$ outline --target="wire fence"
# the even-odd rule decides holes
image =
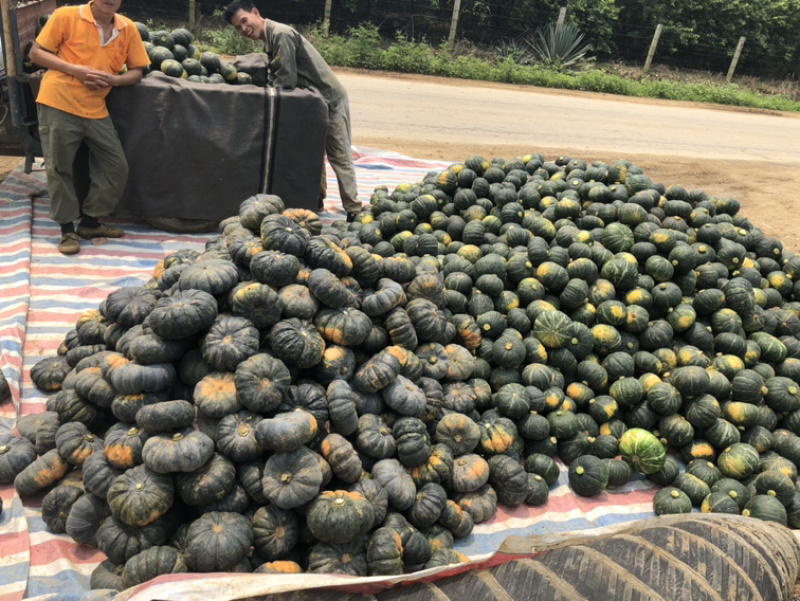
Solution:
[[[407,39],[437,46],[448,41],[453,13],[452,1],[422,0],[333,0],[330,15],[330,33],[344,35],[352,28],[368,23],[376,27],[385,39],[394,39],[398,33]],[[539,28],[558,19],[558,7],[547,8],[544,2],[529,3],[495,0],[464,3],[458,17],[456,40],[484,49],[495,50],[512,41],[531,35]],[[637,67],[644,64],[657,25],[623,20],[581,22],[578,15],[567,15],[592,45],[592,53],[600,60],[618,61]],[[694,42],[670,33],[670,23],[666,24],[653,60],[654,65],[703,70],[724,74],[728,71],[740,34],[729,40],[720,40],[716,31],[693,31]],[[800,56],[800,32],[796,46],[745,43],[735,74],[796,79],[798,74],[797,60]],[[190,0],[124,0],[122,11],[133,19],[166,27],[190,24]],[[254,0],[264,16],[302,28],[322,24],[325,12],[325,0],[284,0],[280,3]],[[227,26],[222,17],[226,1],[195,0],[195,30],[219,28]]]

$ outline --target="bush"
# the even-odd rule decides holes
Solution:
[[[383,52],[383,67],[388,70],[412,73],[431,73],[433,70],[434,58],[434,52],[430,45],[426,43],[416,43],[407,41],[403,35],[398,32],[395,43]]]

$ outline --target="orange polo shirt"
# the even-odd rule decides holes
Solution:
[[[103,47],[90,3],[78,6],[69,6],[56,9],[36,39],[41,47],[69,63],[86,66],[118,75],[127,63],[128,69],[146,67],[150,62],[137,28],[130,19],[118,14],[114,15],[114,26],[118,31],[118,35]],[[109,116],[105,99],[111,89],[89,90],[78,78],[50,68],[43,77],[37,102],[84,118],[101,119]]]

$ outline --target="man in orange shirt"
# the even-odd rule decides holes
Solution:
[[[138,30],[131,20],[117,13],[122,0],[92,0],[87,4],[56,9],[37,38],[30,53],[33,62],[47,69],[37,98],[39,128],[51,200],[50,217],[61,225],[61,238],[58,248],[64,254],[74,254],[80,251],[79,237],[87,238],[124,236],[123,230],[99,222],[98,218],[112,214],[126,186],[128,173],[127,161],[104,100],[112,87],[134,85],[141,80],[144,68],[150,62]],[[90,189],[82,207],[77,199],[72,172],[75,154],[83,141],[89,148]],[[76,232],[73,222],[81,218]]]

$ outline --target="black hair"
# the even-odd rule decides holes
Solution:
[[[254,3],[250,0],[233,0],[227,7],[224,14],[225,20],[229,23],[231,23],[234,16],[239,10],[243,10],[247,12],[252,12],[255,7]]]

